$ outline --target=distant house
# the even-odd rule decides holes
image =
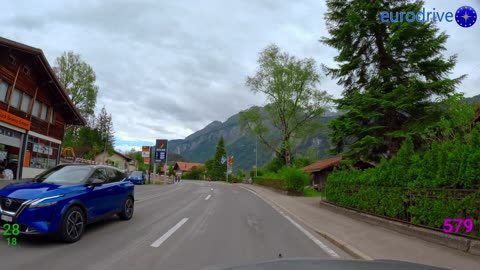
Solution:
[[[176,173],[177,176],[182,176],[182,174],[190,170],[194,167],[195,167],[199,168],[204,166],[204,164],[200,163],[181,162],[176,162],[173,168]]]
[[[95,162],[98,164],[107,164],[118,168],[122,170],[131,171],[134,169],[134,163],[133,163],[131,158],[119,152],[115,151],[113,151],[113,155],[109,155],[107,151],[106,153],[103,152],[99,154],[95,157]]]
[[[324,190],[327,182],[327,178],[329,174],[333,171],[335,167],[339,166],[342,159],[341,157],[337,157],[323,160],[319,160],[314,163],[302,168],[306,172],[312,173],[312,184],[316,189],[320,191]],[[358,161],[353,167],[358,169],[362,169],[372,168],[376,165],[366,162]]]

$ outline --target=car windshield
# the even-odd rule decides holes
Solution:
[[[139,171],[136,171],[132,172],[130,176],[133,177],[142,177],[142,175],[143,173]]]
[[[35,179],[36,182],[51,183],[74,184],[79,184],[85,181],[86,178],[90,175],[91,169],[90,167],[80,166],[66,166],[62,167],[55,167],[36,178]]]

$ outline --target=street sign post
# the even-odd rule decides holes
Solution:
[[[158,139],[156,140],[155,151],[155,163],[161,163],[158,165],[162,166],[163,169],[162,162],[165,167],[167,164],[168,142],[168,140],[164,139]],[[165,178],[166,180],[166,170],[164,170],[164,183],[166,183]]]

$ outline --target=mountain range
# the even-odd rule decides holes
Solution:
[[[260,141],[256,141],[256,136],[241,130],[239,123],[239,112],[229,118],[225,122],[215,121],[212,122],[202,129],[192,134],[184,139],[173,140],[169,141],[169,160],[175,156],[178,161],[187,160],[191,162],[196,162],[203,163],[214,155],[216,146],[220,136],[224,137],[228,157],[229,156],[234,156],[234,171],[240,169],[247,172],[253,169],[255,165],[262,166],[274,157],[274,151],[263,145]],[[317,159],[321,159],[330,157],[326,152],[331,146],[328,139],[328,130],[324,127],[313,133],[297,143],[294,152],[297,155],[307,155],[307,150],[312,149]],[[341,114],[334,112],[328,112],[317,119],[323,124],[325,124]],[[480,104],[480,94],[472,97],[466,98],[466,101],[472,102]],[[277,129],[272,129],[268,137],[273,138],[278,138],[280,133]],[[263,108],[260,107],[261,112],[264,113]],[[258,154],[256,155],[256,148]]]
[[[169,141],[168,149],[171,154],[179,154],[187,160],[193,162],[198,162],[203,163],[214,155],[216,146],[220,137],[223,136],[225,141],[225,146],[228,156],[234,156],[234,171],[240,169],[247,172],[253,169],[255,165],[262,166],[274,157],[274,151],[270,149],[259,141],[256,141],[256,136],[245,131],[242,131],[239,124],[239,112],[229,118],[225,122],[215,121],[212,122],[202,129],[192,134],[184,139],[173,140]],[[296,155],[306,155],[309,148],[314,150],[315,156],[319,159],[325,158],[329,156],[326,151],[330,148],[326,128],[322,128],[297,143],[297,147],[293,150]],[[317,119],[324,124],[338,116],[338,113],[328,112]],[[267,136],[271,138],[278,138],[280,133],[278,130],[272,128],[270,133]],[[264,113],[263,108],[260,108],[261,113]],[[255,149],[259,154],[256,155]]]

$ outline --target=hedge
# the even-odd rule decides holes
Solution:
[[[264,186],[270,187],[281,190],[287,190],[286,184],[284,180],[280,179],[273,179],[258,177],[254,178],[253,179],[253,183],[256,184]]]
[[[413,151],[412,139],[407,139],[397,155],[388,161],[384,160],[375,168],[364,170],[337,170],[328,176],[326,191],[327,200],[337,204],[352,207],[372,213],[400,219],[416,224],[442,229],[444,218],[469,218],[474,220],[474,230],[469,235],[480,236],[480,139],[479,124],[471,133],[442,143],[433,143],[428,149],[421,153]]]

